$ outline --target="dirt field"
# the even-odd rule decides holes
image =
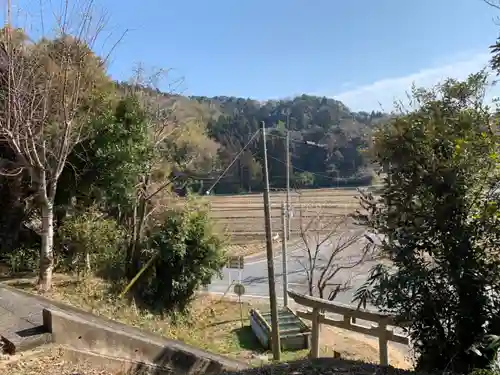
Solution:
[[[214,220],[217,228],[221,233],[226,233],[230,239],[231,245],[231,252],[247,255],[261,251],[265,248],[264,240],[265,236],[263,202],[263,194],[246,194],[248,195],[212,196],[204,198],[209,202],[211,216]],[[290,226],[292,240],[300,235],[301,229],[316,230],[325,230],[331,227],[333,223],[345,220],[346,216],[359,208],[359,193],[357,189],[317,189],[294,191],[291,194],[292,217]],[[286,195],[284,191],[271,193],[271,214],[273,236],[280,234],[282,226],[281,221],[281,204],[286,201]]]

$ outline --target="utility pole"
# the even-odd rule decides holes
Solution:
[[[286,153],[286,207],[282,206],[282,228],[283,226],[282,242],[283,282],[284,306],[288,308],[288,297],[287,290],[288,292],[287,258],[287,244],[290,239],[291,221],[290,189],[290,169],[291,165],[290,154],[290,136],[289,125],[290,111],[287,112],[286,131],[286,147],[285,145]]]
[[[7,0],[7,18],[6,22],[9,29],[7,30],[10,34],[10,30],[12,21],[11,17],[12,5],[11,0]]]
[[[286,143],[286,199],[286,216],[287,224],[286,239],[290,241],[291,218],[290,193],[290,169],[291,165],[290,154],[290,147],[289,124],[289,113],[287,116]]]
[[[267,255],[268,271],[269,291],[271,314],[271,325],[273,360],[280,360],[281,351],[280,348],[279,329],[278,322],[277,299],[275,286],[274,259],[271,226],[270,200],[269,195],[269,179],[268,172],[267,149],[266,141],[265,122],[261,121],[261,126],[263,149],[264,163],[263,167],[264,187],[264,209],[265,223],[266,239]]]
[[[288,288],[287,265],[287,239],[288,227],[287,220],[285,203],[282,203],[281,215],[282,221],[282,256],[283,278],[283,292],[284,306],[288,308],[288,293],[287,295]]]

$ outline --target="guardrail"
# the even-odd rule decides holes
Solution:
[[[379,360],[381,365],[388,365],[388,341],[392,341],[398,343],[408,345],[409,341],[407,337],[395,333],[391,330],[387,330],[387,326],[396,326],[394,319],[391,315],[371,311],[364,309],[355,309],[351,307],[334,303],[326,300],[297,293],[292,291],[288,291],[288,295],[298,304],[312,309],[312,311],[298,311],[296,312],[299,317],[312,321],[311,349],[310,354],[311,358],[318,358],[320,345],[320,325],[324,324],[368,335],[377,337],[379,342]],[[363,320],[377,323],[377,326],[367,327],[354,323],[355,319]],[[325,316],[325,313],[331,313],[344,316],[342,320],[333,319]]]

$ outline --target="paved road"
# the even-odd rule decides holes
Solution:
[[[267,262],[266,258],[253,261],[246,262],[245,267],[241,272],[234,270],[224,269],[223,279],[214,280],[208,288],[208,292],[225,293],[232,281],[240,279],[246,290],[246,295],[257,296],[269,296]],[[288,248],[288,288],[300,293],[307,293],[307,278],[305,270],[308,263],[308,254],[303,243]],[[373,265],[373,262],[367,262],[353,269],[347,269],[340,271],[332,281],[334,283],[344,283],[350,279],[351,289],[338,295],[335,301],[345,304],[351,304],[353,294],[357,288],[363,284],[369,271]],[[342,251],[335,259],[338,265],[349,265],[358,260],[367,241],[363,240]],[[283,297],[283,279],[282,255],[278,254],[274,259],[276,290],[279,297]],[[326,265],[335,246],[330,244],[323,244],[320,249],[320,253],[316,267],[316,275]],[[334,245],[337,239],[333,239]]]
[[[241,272],[241,277],[238,270],[224,269],[223,280],[214,280],[208,288],[208,292],[224,294],[229,291],[229,295],[233,293],[232,286],[229,290],[230,283],[241,278],[241,282],[246,288],[245,298],[260,297],[267,297],[269,293],[267,262],[266,258],[245,263],[245,267]],[[288,251],[288,289],[299,293],[308,294],[307,279],[304,264],[308,265],[308,253],[303,244],[300,246],[295,246]],[[351,288],[338,294],[334,301],[343,304],[352,304],[353,293],[366,281],[369,271],[374,265],[375,261],[367,261],[353,269],[341,270],[331,282],[343,284],[348,281]],[[339,265],[349,265],[355,263],[361,257],[362,250],[369,240],[364,239],[344,250],[334,258]],[[276,291],[279,299],[278,303],[282,302],[283,294],[282,254],[278,254],[274,259],[276,283]],[[316,268],[319,270],[326,265],[331,256],[334,246],[325,244],[321,247]],[[357,324],[369,327],[375,322],[358,320]],[[407,354],[408,347],[392,343]],[[404,331],[396,327],[392,327],[399,335],[404,335]],[[377,310],[374,306],[366,305],[370,309]],[[329,290],[324,294],[328,296]],[[336,239],[332,239],[334,244]],[[331,316],[337,319],[339,317]]]

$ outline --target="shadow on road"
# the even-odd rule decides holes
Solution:
[[[263,276],[255,277],[250,276],[243,279],[242,278],[242,283],[245,285],[252,285],[266,282],[268,281],[268,277],[267,276]],[[297,274],[303,274],[305,270],[299,269],[301,270],[290,271],[288,272],[288,276],[294,275]],[[280,278],[283,274],[279,272],[275,272],[275,278]]]

